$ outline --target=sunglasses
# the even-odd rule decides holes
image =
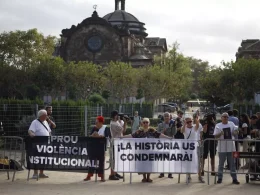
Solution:
[[[192,121],[188,121],[185,123],[189,124],[193,122]]]
[[[148,122],[146,121],[144,121],[143,124],[148,124]]]
[[[224,118],[230,118],[227,116],[221,116]]]

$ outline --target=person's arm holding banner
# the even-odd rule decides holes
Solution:
[[[126,135],[120,138],[133,138],[132,134],[127,134],[129,135]]]
[[[159,137],[160,138],[172,139],[172,138],[161,133]]]

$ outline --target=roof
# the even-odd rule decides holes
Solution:
[[[128,29],[128,30],[130,34],[134,34],[141,35],[145,37],[149,34],[145,33],[146,29],[144,26],[145,24],[139,21],[136,17],[129,13],[123,10],[115,10],[115,11],[104,16],[103,19],[104,19],[111,24],[114,28],[119,29]]]
[[[166,44],[166,40],[165,38],[155,37],[147,37],[145,40],[145,45],[148,46],[164,46],[162,45]]]
[[[123,10],[117,10],[104,16],[103,19],[107,20],[109,22],[113,22],[117,21],[117,22],[121,21],[130,22],[138,22],[139,24],[139,20],[136,17],[129,13]]]
[[[255,54],[255,52],[259,53],[260,51],[260,40],[258,39],[246,39],[248,40],[244,40],[241,42],[241,46],[238,48],[238,52],[236,54],[237,58],[238,57],[242,55],[244,54],[242,53],[254,52]]]

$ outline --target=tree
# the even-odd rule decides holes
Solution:
[[[164,62],[161,66],[164,71],[166,81],[166,85],[163,92],[162,91],[163,95],[164,98],[173,99],[177,100],[177,99],[186,101],[185,100],[190,96],[188,94],[190,91],[192,79],[191,75],[191,71],[189,58],[185,57],[182,53],[179,52],[179,45],[176,41],[171,47],[164,60]]]
[[[42,56],[37,59],[39,60],[38,64],[31,68],[32,74],[31,72],[32,77],[32,81],[40,88],[42,97],[44,95],[51,95],[54,100],[61,92],[65,90],[65,78],[66,80],[65,73],[65,66],[64,68],[65,63],[64,63],[63,59],[62,59],[58,57],[49,58],[49,56]]]
[[[90,102],[97,104],[102,104],[106,103],[105,99],[99,94],[93,93],[95,94],[90,95],[88,99]]]
[[[138,69],[138,88],[143,90],[144,97],[146,98],[146,101],[153,101],[164,96],[163,92],[167,85],[166,73],[164,69],[163,69],[158,65],[152,65],[148,66]]]
[[[260,61],[255,59],[240,59],[235,62],[223,62],[220,67],[215,67],[211,70],[208,70],[206,75],[200,77],[200,84],[202,87],[202,93],[205,98],[211,99],[212,94],[220,102],[228,102],[241,103],[245,101],[249,101],[254,98],[254,94],[260,91],[260,83],[259,85],[260,80],[259,76],[260,72]]]
[[[109,64],[104,70],[103,74],[106,80],[106,84],[105,85],[106,89],[110,91],[110,97],[114,99],[121,100],[128,97],[132,97],[136,95],[137,88],[136,87],[136,82],[138,71],[135,69],[129,64],[128,64],[121,62],[110,62]]]
[[[66,89],[70,89],[69,93],[74,93],[78,100],[79,99],[86,99],[93,93],[102,91],[104,83],[104,79],[102,76],[101,67],[90,62],[80,62],[76,63],[74,62],[70,62],[66,67],[66,71],[65,75],[66,81]]]
[[[51,56],[54,50],[54,48],[57,38],[50,36],[44,37],[44,35],[38,32],[37,29],[31,29],[27,31],[22,31],[18,30],[16,31],[4,32],[0,34],[0,64],[5,64],[14,66],[19,69],[26,69],[35,64],[39,56]]]
[[[198,94],[200,97],[201,86],[199,84],[199,78],[202,77],[206,76],[206,72],[210,69],[209,64],[207,61],[202,61],[202,60],[191,57],[189,57],[189,63],[190,65],[193,82],[192,83],[192,91],[190,92]]]
[[[45,37],[35,29],[32,29],[27,31],[16,31],[4,32],[0,34],[0,64],[1,68],[0,83],[2,94],[1,92],[1,97],[16,98],[22,99],[27,98],[33,98],[38,96],[39,92],[37,88],[34,84],[32,80],[32,76],[33,72],[32,68],[36,65],[41,63],[42,56],[47,56],[50,58],[54,50],[54,46],[57,39],[51,36]]]

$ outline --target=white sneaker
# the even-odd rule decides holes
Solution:
[[[32,179],[37,179],[38,177],[38,175],[37,174],[33,174]]]

